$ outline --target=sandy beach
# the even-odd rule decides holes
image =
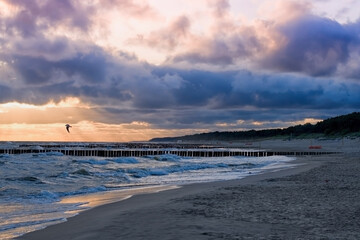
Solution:
[[[299,158],[295,161],[297,167],[284,170],[251,176],[238,180],[186,185],[179,188],[151,194],[141,194],[122,201],[96,207],[71,218],[66,222],[24,235],[20,239],[149,239],[360,239],[360,168],[359,141],[355,140],[346,148],[341,149],[344,153],[335,155],[321,156],[307,156]]]

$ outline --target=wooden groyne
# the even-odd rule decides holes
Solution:
[[[335,154],[340,152],[312,151],[277,151],[257,150],[235,149],[228,148],[220,149],[202,148],[188,149],[175,149],[145,148],[141,149],[137,148],[125,149],[115,149],[93,148],[35,148],[22,147],[16,148],[0,149],[0,154],[60,154],[72,156],[83,156],[106,157],[137,157],[155,155],[167,155],[165,154],[177,155],[183,157],[217,157],[240,156],[255,157],[278,156],[294,156],[317,155]]]

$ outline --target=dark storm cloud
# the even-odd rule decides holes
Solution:
[[[245,70],[219,72],[200,70],[183,70],[175,68],[168,68],[141,63],[134,58],[120,53],[116,56],[107,53],[99,47],[90,46],[74,51],[68,41],[61,40],[50,42],[43,41],[45,47],[41,53],[35,54],[27,49],[22,56],[19,52],[13,55],[5,55],[14,60],[10,65],[18,78],[15,85],[8,81],[2,80],[1,101],[5,102],[9,100],[37,104],[45,104],[50,101],[59,102],[67,96],[76,97],[101,109],[102,116],[109,116],[108,123],[117,123],[139,121],[148,122],[155,125],[170,128],[180,128],[192,126],[203,127],[218,123],[236,124],[237,119],[262,120],[261,112],[267,112],[266,118],[271,120],[271,111],[277,119],[284,117],[280,115],[294,108],[312,113],[317,111],[322,112],[332,109],[355,109],[360,107],[360,84],[356,82],[319,78],[302,75],[288,74],[258,73]],[[61,58],[49,58],[52,52],[61,51],[70,53]],[[248,108],[255,110],[247,112],[239,110]],[[123,114],[123,107],[132,113]],[[254,111],[258,114],[254,118]]]
[[[174,97],[176,105],[185,106],[204,106],[208,105],[212,98],[221,96],[229,94],[231,91],[231,82],[236,74],[235,72],[219,72],[201,71],[193,70],[187,71],[183,70],[169,69],[166,68],[162,69],[157,68],[152,72],[155,77],[160,78],[166,75],[166,74],[178,76],[181,80],[180,84],[177,88],[169,89]]]
[[[33,56],[43,57],[49,59],[57,59],[62,58],[68,54],[70,54],[69,50],[72,49],[71,45],[72,44],[68,39],[64,37],[60,37],[48,39],[43,36],[37,36],[36,38],[26,39],[26,42],[22,39],[17,42],[15,38],[12,42],[14,47],[10,50],[12,55],[19,54],[26,56],[26,55]]]
[[[79,54],[74,58],[66,60],[59,61],[55,66],[57,68],[65,72],[68,76],[72,76],[78,74],[85,80],[88,82],[100,82],[104,80],[106,76],[106,67],[111,64],[107,62],[106,57],[101,54],[93,53],[91,54]]]
[[[49,61],[42,58],[21,57],[17,56],[13,66],[14,70],[19,73],[28,87],[38,93],[39,98],[57,96],[68,95],[87,98],[95,104],[101,104],[119,101],[128,101],[131,106],[138,109],[164,109],[168,108],[177,109],[190,107],[212,109],[225,109],[251,107],[262,108],[316,108],[320,109],[340,107],[346,105],[354,107],[358,106],[359,98],[356,91],[360,92],[359,84],[342,81],[337,81],[285,74],[258,74],[247,71],[237,71],[215,72],[195,70],[182,70],[148,66],[139,64],[135,67],[130,68],[127,64],[118,62],[102,53],[79,54],[70,59],[55,61]]]
[[[328,109],[340,107],[345,105],[356,108],[360,100],[357,93],[360,89],[359,84],[353,83],[337,82],[323,79],[319,80],[308,77],[301,77],[290,75],[275,75],[253,74],[245,71],[240,73],[224,74],[222,80],[220,77],[211,84],[204,84],[206,91],[202,94],[198,94],[196,97],[207,106],[214,109],[241,108],[248,106],[259,108],[274,108],[278,109],[293,108],[297,108]],[[183,92],[181,88],[177,94],[181,96],[183,94],[189,98],[191,94],[196,96],[197,92],[194,87],[193,91],[185,88]],[[179,97],[179,104],[187,97]],[[210,73],[206,73],[205,76]]]
[[[0,84],[0,103],[7,102],[12,100],[12,89],[9,87],[5,85]]]
[[[265,74],[257,74],[247,71],[214,72],[204,71],[191,71],[177,70],[176,73],[182,79],[181,84],[177,89],[168,89],[175,98],[172,106],[177,107],[182,106],[205,107],[211,109],[219,109],[242,108],[248,106],[262,108],[333,108],[343,104],[346,102],[350,104],[354,103],[359,100],[355,90],[360,90],[358,85],[354,83],[350,88],[350,84],[336,82],[323,79],[319,80],[309,77],[303,77],[287,74],[288,75],[280,74],[275,75]],[[159,78],[166,72],[173,74],[175,70],[170,70],[156,70],[152,73]],[[344,90],[344,85],[351,89],[351,93]],[[154,104],[153,108],[159,107]]]
[[[274,52],[263,61],[264,66],[284,71],[297,72],[303,72],[315,76],[330,75],[336,71],[339,64],[344,63],[349,59],[350,50],[352,46],[360,47],[359,37],[358,33],[351,31],[346,25],[342,25],[335,21],[325,18],[309,15],[299,18],[280,27],[279,30],[286,38],[286,43]]]
[[[12,56],[13,61],[12,68],[21,75],[24,82],[28,84],[44,84],[51,81],[56,77],[59,77],[59,74],[63,73],[69,78],[81,77],[86,82],[100,82],[105,79],[107,62],[105,56],[101,54],[94,52],[92,53],[80,53],[69,59],[64,59],[56,61],[53,61],[40,57],[23,56],[19,55]]]
[[[274,70],[282,72],[298,72],[313,76],[329,76],[336,75],[339,66],[345,66],[346,71],[350,71],[349,76],[357,78],[358,71],[347,66],[352,61],[359,61],[360,49],[360,41],[359,26],[360,22],[342,24],[334,20],[305,13],[289,21],[279,23],[265,22],[259,26],[231,26],[231,22],[227,24],[223,31],[221,26],[210,36],[206,38],[200,37],[194,38],[197,48],[181,51],[170,58],[173,63],[186,62],[192,64],[229,65],[236,64],[245,60],[250,61],[265,69]],[[163,41],[159,37],[158,42]]]
[[[23,81],[23,85],[13,85],[8,81],[1,81],[1,102],[14,101],[37,104],[45,104],[50,101],[60,102],[65,96],[77,97],[92,105],[97,106],[95,110],[103,117],[101,121],[109,123],[123,123],[137,121],[147,122],[161,128],[177,129],[193,127],[215,129],[217,123],[261,128],[261,126],[252,126],[250,121],[268,121],[269,128],[273,121],[279,125],[287,119],[294,120],[300,119],[305,115],[300,111],[306,111],[306,117],[315,117],[322,116],[331,111],[349,111],[360,108],[360,83],[341,80],[323,79],[291,74],[264,74],[244,70],[219,72],[198,70],[183,70],[172,68],[157,67],[137,62],[133,59],[123,58],[123,60],[111,57],[97,49],[92,52],[77,54],[70,58],[50,61],[40,57],[33,57],[17,55],[13,67]],[[240,119],[247,122],[241,123],[236,122]],[[242,109],[253,109],[247,111]]]

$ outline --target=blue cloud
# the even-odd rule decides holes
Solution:
[[[323,118],[360,109],[360,83],[343,78],[335,78],[331,76],[337,69],[340,64],[345,64],[349,61],[351,47],[357,48],[359,41],[358,37],[359,31],[356,24],[341,25],[331,20],[312,16],[307,16],[290,23],[280,29],[288,38],[288,43],[263,61],[264,66],[281,71],[275,73],[244,70],[231,71],[189,70],[158,66],[142,63],[132,56],[121,53],[115,56],[96,46],[85,46],[76,50],[73,46],[79,44],[63,38],[50,41],[42,37],[37,44],[18,43],[18,51],[13,53],[9,51],[0,54],[2,60],[8,62],[17,77],[16,84],[6,79],[0,79],[0,102],[16,101],[37,104],[44,104],[52,100],[56,102],[68,96],[77,97],[96,106],[93,110],[99,112],[106,123],[120,123],[136,121],[145,121],[161,128],[216,128],[216,123],[226,123],[237,126],[237,120],[247,120],[241,127],[252,127],[250,121],[282,122],[300,120],[306,117]],[[10,65],[8,59],[15,60]],[[58,56],[62,51],[67,54]]]
[[[278,29],[285,38],[286,43],[262,61],[263,66],[273,69],[290,72],[301,72],[315,76],[324,76],[333,74],[337,69],[338,65],[347,62],[349,58],[351,47],[355,46],[360,47],[359,36],[357,32],[351,30],[350,26],[346,25],[342,25],[337,22],[332,20],[311,15],[305,15],[282,26]]]
[[[44,104],[51,100],[58,101],[67,96],[78,97],[97,106],[94,110],[101,113],[108,123],[119,123],[137,121],[143,121],[151,123],[158,127],[167,128],[203,127],[210,128],[214,127],[217,122],[233,124],[238,120],[259,121],[264,120],[277,122],[304,117],[304,111],[307,117],[327,116],[329,112],[348,112],[360,108],[360,82],[337,79],[328,79],[295,74],[271,73],[263,73],[245,70],[231,71],[220,71],[188,70],[149,65],[138,62],[134,59],[110,57],[107,53],[97,48],[90,52],[73,54],[71,58],[55,60],[48,60],[44,57],[31,57],[17,54],[13,66],[13,70],[18,73],[23,81],[23,86],[11,85],[6,81],[1,81],[4,86],[1,90],[1,101],[5,102],[10,100],[38,104]],[[122,108],[126,102],[126,110]]]
[[[12,67],[21,75],[23,80],[28,84],[44,84],[53,80],[61,73],[65,74],[67,77],[71,78],[80,77],[86,82],[100,82],[105,79],[106,71],[107,61],[104,55],[95,53],[91,53],[89,54],[78,54],[70,59],[66,59],[55,61],[48,60],[42,57],[34,57],[17,55],[13,56],[14,60]]]
[[[346,103],[350,106],[355,107],[358,100],[356,92],[360,88],[359,84],[353,83],[351,84],[344,81],[338,81],[314,78],[290,74],[258,74],[247,71],[211,72],[207,71],[191,71],[177,70],[176,74],[182,78],[183,82],[180,88],[174,89],[168,89],[175,98],[175,102],[172,100],[173,107],[184,107],[188,106],[197,107],[202,107],[212,109],[225,109],[250,107],[263,108],[323,108],[331,108],[338,107]],[[165,69],[152,72],[160,77],[164,74]],[[166,70],[173,74],[175,70]],[[156,103],[152,108],[157,108]]]
[[[9,87],[5,85],[1,84],[0,85],[0,103],[5,102],[12,101],[12,89]]]
[[[92,23],[91,17],[94,12],[94,9],[90,7],[85,7],[85,5],[78,4],[71,0],[53,1],[48,1],[40,3],[33,1],[6,0],[11,7],[18,9],[15,15],[3,19],[3,23],[5,24],[7,34],[14,35],[20,33],[25,38],[43,36],[43,31],[53,27],[55,25],[64,24],[65,22],[66,27],[85,31],[89,29]]]

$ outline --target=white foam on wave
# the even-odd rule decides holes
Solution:
[[[53,151],[49,152],[44,153],[48,156],[63,156],[65,155],[61,152]]]
[[[118,158],[113,158],[108,160],[111,161],[112,161],[116,163],[131,164],[135,164],[140,162],[135,158],[133,157],[120,157]]]
[[[0,149],[14,149],[19,147],[19,145],[15,143],[11,142],[7,142],[3,143],[0,143]]]
[[[162,161],[177,162],[183,159],[183,158],[177,155],[169,154],[164,154],[162,155],[153,155],[147,156],[150,158],[158,161]]]
[[[77,163],[83,164],[86,163],[84,164],[100,165],[105,165],[109,164],[109,161],[105,160],[91,159],[87,159],[83,160],[76,160]]]
[[[4,231],[17,228],[33,226],[42,224],[47,223],[45,224],[50,224],[53,222],[62,222],[67,220],[64,218],[55,218],[53,219],[49,219],[34,221],[29,221],[14,223],[12,224],[0,225],[0,232],[3,231]]]
[[[185,172],[194,170],[198,170],[210,168],[224,168],[228,167],[228,165],[220,163],[216,164],[198,163],[200,164],[186,164],[167,166],[162,168],[156,167],[158,168],[137,168],[127,169],[126,172],[127,173],[136,178],[141,178],[149,176],[161,176],[179,172]]]
[[[130,181],[129,177],[123,172],[119,171],[113,171],[109,172],[94,172],[93,175],[99,177],[104,178],[115,177],[120,179],[118,180],[122,179],[126,181]]]
[[[37,150],[44,150],[44,148],[38,145],[36,146],[31,146],[30,149]]]

